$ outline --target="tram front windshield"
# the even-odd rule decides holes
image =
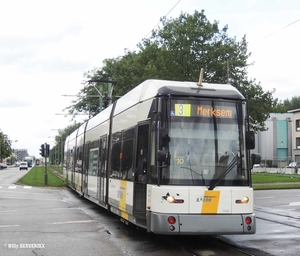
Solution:
[[[169,135],[170,136],[169,149],[171,156],[170,167],[163,170],[162,183],[166,184],[191,185],[200,185],[209,186],[214,181],[218,180],[218,186],[240,186],[249,184],[246,165],[246,155],[244,142],[245,124],[244,119],[245,105],[240,102],[206,101],[200,101],[172,100],[171,103]]]

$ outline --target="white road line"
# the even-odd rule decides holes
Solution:
[[[18,227],[21,225],[0,225],[0,228],[13,227]]]
[[[7,187],[9,188],[7,189],[15,189],[19,187],[20,189],[22,187],[24,189],[30,189],[33,187],[31,186],[20,186],[12,185]],[[0,189],[5,187],[1,186],[0,185]]]
[[[291,206],[295,206],[300,205],[300,202],[293,202],[289,204]]]
[[[271,199],[275,198],[272,196],[268,196],[270,197],[257,197],[253,198],[256,200],[267,199]]]
[[[93,222],[93,220],[84,220],[80,221],[71,221],[63,222],[49,223],[51,226],[51,224],[54,225],[69,224],[72,224],[85,223]]]
[[[51,210],[80,210],[80,208],[54,208]]]
[[[53,201],[64,202],[64,200],[58,199],[52,199],[38,198],[34,198],[30,197],[30,198],[25,197],[13,196],[1,196],[1,195],[0,193],[0,198],[4,199],[8,199],[23,200],[29,200],[33,201],[33,200],[37,201],[41,200],[42,201]],[[25,193],[24,191],[23,193]]]

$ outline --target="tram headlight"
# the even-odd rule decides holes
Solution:
[[[174,203],[175,199],[173,196],[168,196],[167,198],[167,202],[172,203]]]
[[[235,202],[238,204],[247,204],[249,202],[249,198],[246,196],[241,199],[237,199]]]
[[[169,203],[184,203],[184,200],[182,199],[177,199],[173,196],[168,193],[164,196],[161,197]]]

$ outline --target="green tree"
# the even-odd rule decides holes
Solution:
[[[229,83],[236,87],[248,99],[250,107],[250,120],[252,129],[256,130],[265,130],[265,126],[264,122],[277,104],[277,99],[273,99],[273,95],[274,91],[263,91],[262,86],[253,79],[249,79],[247,75],[247,69],[249,65],[247,62],[250,55],[247,51],[247,43],[245,35],[239,43],[235,38],[230,38],[227,33],[228,27],[226,26],[220,29],[217,20],[212,23],[206,18],[203,10],[200,12],[196,11],[191,15],[182,12],[179,17],[174,19],[161,18],[162,27],[152,31],[152,36],[138,44],[138,51],[127,51],[123,56],[111,59],[106,59],[102,68],[94,69],[93,71],[86,73],[86,77],[96,79],[111,79],[118,82],[114,92],[114,96],[121,96],[140,83],[147,79],[160,79],[186,81],[198,81],[200,68],[204,68],[205,72],[204,81],[211,83]],[[69,108],[77,110],[74,105]]]
[[[64,151],[65,141],[67,137],[81,125],[80,123],[75,123],[71,125],[70,125],[63,129],[59,129],[58,131],[58,135],[55,136],[55,146],[54,146],[49,150],[51,150],[49,158],[50,158],[50,162],[53,164],[59,164],[63,163],[64,155]]]
[[[79,114],[87,115],[87,118],[89,118],[96,115],[109,105],[113,99],[111,94],[115,83],[109,79],[103,79],[104,75],[98,75],[99,70],[95,69],[87,72],[83,75],[88,79],[82,82],[83,87],[77,95],[77,99],[71,102],[74,104],[64,109],[68,110],[68,114],[73,115],[73,118]],[[94,80],[92,79],[101,80],[94,82],[90,80]],[[98,78],[101,77],[101,79]]]
[[[300,107],[300,96],[293,96],[291,100],[287,99],[284,100],[279,102],[276,109],[278,113],[284,113],[290,110],[299,109]]]
[[[0,162],[2,162],[2,158],[3,159],[10,156],[11,155],[13,151],[11,147],[11,142],[8,138],[8,135],[4,134],[1,130],[0,132]]]

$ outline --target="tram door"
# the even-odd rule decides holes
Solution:
[[[98,192],[99,202],[101,205],[105,205],[105,179],[106,175],[107,157],[107,136],[104,136],[100,138],[99,157],[99,162],[98,181],[98,186],[97,184]]]
[[[88,195],[88,179],[89,161],[89,156],[90,142],[89,142],[84,145],[84,158],[82,172],[82,192],[84,195]]]
[[[75,189],[75,176],[76,160],[76,150],[74,146],[71,150],[71,158],[70,156],[71,160],[70,159],[71,163],[71,169],[70,167],[71,173],[71,185],[72,189]]]
[[[149,149],[148,151],[149,131],[149,123],[147,122],[146,124],[144,123],[138,126],[137,137],[136,154],[135,173],[134,180],[135,178],[134,187],[134,217],[141,219],[146,219],[146,199],[147,177],[147,165],[148,155]]]

